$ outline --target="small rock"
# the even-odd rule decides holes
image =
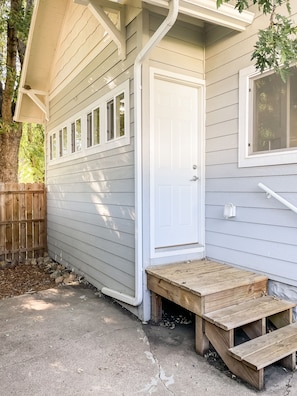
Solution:
[[[61,271],[57,271],[59,270],[55,271],[51,274],[50,273],[50,278],[54,279],[60,277],[64,278],[63,277]]]
[[[65,284],[69,284],[73,282],[74,282],[75,278],[76,278],[75,274],[65,274],[64,277],[64,282]]]
[[[13,259],[10,266],[11,268],[15,268],[18,264],[18,261],[15,259]]]
[[[31,265],[37,265],[37,261],[34,257],[32,260],[31,258]]]
[[[5,269],[7,265],[6,262],[7,261],[0,261],[0,267],[1,269]]]
[[[55,278],[55,283],[58,284],[62,283],[64,279],[64,277],[62,276],[58,276],[60,277]]]
[[[51,258],[47,256],[43,259],[43,263],[46,264],[50,263],[51,262]]]

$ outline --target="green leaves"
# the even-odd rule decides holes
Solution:
[[[264,30],[259,30],[258,40],[255,45],[255,49],[252,55],[252,60],[256,61],[255,67],[262,72],[267,69],[271,69],[280,74],[283,80],[285,80],[289,68],[297,59],[297,28],[290,19],[282,15],[276,14],[273,23],[271,23],[269,27]]]
[[[269,14],[273,12],[276,7],[281,6],[285,4],[289,13],[291,12],[290,1],[291,0],[250,0],[252,1],[244,0],[237,0],[234,6],[240,12],[242,12],[250,7],[251,4],[254,5],[258,4],[259,10],[260,10],[265,14]],[[217,7],[219,7],[224,3],[228,3],[231,1],[229,0],[218,0],[216,1]]]
[[[288,69],[297,61],[297,27],[290,17],[291,9],[290,0],[251,0],[251,3],[246,0],[236,0],[235,7],[240,12],[241,12],[249,8],[250,4],[258,5],[260,11],[262,11],[265,15],[270,14],[270,22],[268,27],[259,31],[258,36],[258,40],[255,45],[251,59],[255,61],[255,65],[258,70],[262,72],[268,69],[273,69],[278,75],[279,73],[284,82],[288,73]],[[276,12],[277,8],[284,5],[285,5],[289,15],[287,16]],[[231,0],[217,0],[217,5],[218,7],[224,3],[228,3]]]
[[[44,158],[44,129],[42,125],[23,123],[23,129],[22,138],[20,143],[19,158],[19,181],[25,183],[44,182],[44,165],[45,167]]]

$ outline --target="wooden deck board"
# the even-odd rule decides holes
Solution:
[[[256,304],[254,299],[246,301],[246,302],[230,306],[219,310],[213,311],[205,315],[204,318],[214,324],[226,330],[228,330],[243,326],[251,322],[251,320],[255,321],[290,309],[297,305],[295,303],[277,299],[272,296],[264,296],[259,298],[258,298]]]
[[[297,323],[294,323],[281,328],[245,343],[230,349],[229,352],[235,359],[246,362],[251,368],[258,370],[267,366],[295,352],[297,348]]]
[[[260,297],[267,292],[267,279],[256,281],[250,285],[250,283],[238,285],[234,281],[232,289],[227,289],[210,294],[204,297],[204,313],[206,313],[224,308],[231,305],[234,305],[234,303],[241,303],[245,301]]]
[[[217,263],[209,261],[195,261],[187,263],[178,263],[160,266],[156,266],[147,268],[147,273],[154,275],[160,279],[169,280],[178,284],[182,284],[194,278],[207,279],[211,273],[216,273],[219,271],[225,271],[226,269],[232,267],[227,266]]]
[[[148,275],[161,279],[185,290],[189,290],[200,296],[204,296],[229,289],[235,286],[242,286],[268,279],[263,275],[257,274],[227,265],[206,260],[182,263],[153,267],[149,267],[146,271]]]

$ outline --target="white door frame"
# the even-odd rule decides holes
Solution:
[[[198,215],[199,221],[197,225],[199,238],[199,245],[191,246],[180,246],[176,248],[160,249],[155,249],[155,229],[154,224],[155,220],[154,197],[154,174],[153,170],[154,164],[154,150],[150,149],[150,236],[150,255],[151,259],[181,255],[187,255],[195,253],[204,254],[205,250],[205,153],[205,84],[204,80],[151,67],[150,70],[150,148],[154,148],[154,102],[155,96],[154,87],[154,83],[156,76],[165,80],[193,86],[197,87],[199,94],[198,107],[198,154],[201,164],[199,175],[200,191],[200,195],[198,201]]]

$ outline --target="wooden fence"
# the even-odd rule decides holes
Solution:
[[[44,185],[38,183],[30,184],[0,183],[0,260],[12,260],[23,261],[27,258],[38,257],[43,254],[47,247],[46,242],[47,238],[46,233],[46,191]]]

